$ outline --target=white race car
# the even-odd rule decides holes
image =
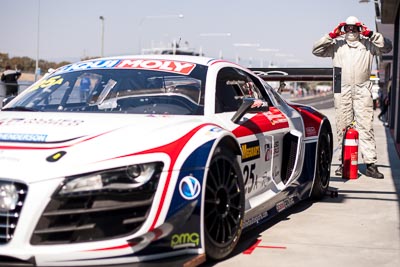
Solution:
[[[0,112],[0,266],[93,266],[164,260],[170,257],[190,255],[215,260],[225,259],[236,246],[242,231],[265,221],[299,201],[308,198],[320,199],[325,195],[329,184],[333,142],[330,122],[324,115],[311,107],[287,102],[266,83],[250,70],[229,62],[210,58],[189,56],[147,56],[141,55],[97,59],[75,63],[60,68],[37,82],[6,104]]]

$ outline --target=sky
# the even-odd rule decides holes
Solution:
[[[198,1],[180,0],[0,0],[1,13],[0,18],[1,31],[0,40],[0,53],[7,53],[10,57],[23,56],[56,62],[67,61],[73,62],[85,57],[100,57],[103,49],[103,56],[138,54],[144,49],[159,47],[171,47],[173,42],[179,43],[181,47],[188,47],[209,57],[222,58],[249,67],[267,67],[271,64],[282,67],[331,67],[331,58],[318,58],[312,54],[312,46],[320,38],[331,31],[349,16],[357,16],[370,30],[375,30],[375,17],[373,1],[362,3],[357,0],[205,0]]]

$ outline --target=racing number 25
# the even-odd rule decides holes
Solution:
[[[245,183],[244,181],[245,187],[245,191],[246,189],[248,194],[249,193],[254,189],[256,189],[256,185],[257,177],[254,173],[255,167],[256,167],[255,164],[250,164],[252,165],[245,165],[244,169],[243,170],[243,175],[245,178]],[[252,184],[248,185],[247,184],[250,178]]]

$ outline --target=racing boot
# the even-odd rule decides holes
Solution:
[[[377,166],[373,163],[369,164],[367,164],[366,172],[366,176],[367,176],[378,179],[383,179],[384,177],[384,175],[378,171],[378,170]]]
[[[340,176],[342,176],[342,165],[338,165],[340,166],[335,170],[335,175]]]

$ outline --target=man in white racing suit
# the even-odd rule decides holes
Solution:
[[[384,53],[390,52],[392,48],[392,44],[390,40],[385,38],[380,33],[371,31],[354,16],[349,16],[346,21],[341,23],[331,32],[325,35],[313,45],[313,54],[320,57],[332,57],[334,67],[340,67],[342,71],[341,92],[334,94],[335,116],[336,128],[339,146],[339,159],[341,162],[342,148],[343,130],[354,121],[355,126],[359,133],[359,148],[365,164],[367,166],[365,175],[379,179],[383,179],[384,175],[378,171],[376,164],[377,160],[376,147],[373,125],[374,115],[373,107],[372,90],[373,83],[370,81],[370,77],[374,56]],[[339,176],[342,176],[342,163],[334,173]]]

